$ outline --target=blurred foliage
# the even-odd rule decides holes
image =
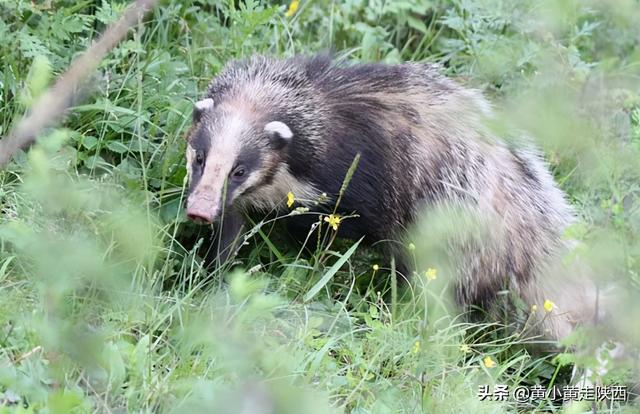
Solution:
[[[479,384],[554,384],[568,381],[565,362],[595,368],[594,355],[568,352],[559,359],[531,353],[524,338],[499,325],[469,323],[450,313],[438,287],[444,279],[417,275],[406,293],[390,282],[391,264],[369,249],[348,250],[353,243],[326,238],[310,256],[280,241],[268,222],[255,228],[242,253],[242,266],[229,275],[225,268],[206,274],[196,248],[209,242],[206,233],[186,223],[181,209],[184,193],[183,135],[189,123],[191,103],[200,97],[209,80],[230,59],[261,53],[283,56],[332,50],[356,61],[429,61],[440,65],[445,73],[492,96],[499,116],[492,127],[504,137],[525,130],[544,150],[553,172],[575,207],[578,220],[568,233],[604,280],[617,280],[627,294],[618,298],[621,310],[603,332],[590,331],[572,340],[585,350],[614,335],[639,344],[640,210],[638,206],[640,163],[640,3],[636,0],[533,0],[301,1],[295,13],[285,1],[164,0],[101,65],[87,90],[85,103],[71,109],[61,129],[48,131],[28,154],[21,154],[0,176],[0,412],[247,412],[251,413],[336,412],[367,413],[560,411],[559,403],[546,400],[531,406],[481,401],[476,396]],[[4,135],[48,84],[125,9],[127,1],[44,1],[0,0],[0,135]],[[489,355],[496,364],[492,369],[482,362]],[[331,266],[341,259],[347,264],[338,271]]]

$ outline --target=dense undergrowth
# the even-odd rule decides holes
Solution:
[[[532,402],[483,401],[477,396],[480,385],[567,385],[574,363],[579,369],[596,367],[592,350],[610,337],[639,345],[640,227],[639,191],[640,157],[640,5],[636,0],[551,1],[535,0],[301,1],[298,8],[274,1],[163,1],[101,64],[81,102],[71,110],[60,128],[47,131],[28,153],[20,153],[0,177],[0,412],[84,412],[405,413],[582,412],[593,409],[590,403],[563,404],[545,397]],[[209,231],[186,222],[182,209],[185,187],[184,139],[192,105],[227,60],[259,53],[282,56],[333,50],[355,61],[425,60],[441,65],[444,73],[487,92],[500,115],[494,128],[508,138],[514,130],[526,130],[543,149],[556,178],[576,210],[577,222],[570,229],[580,251],[605,282],[615,279],[625,290],[613,321],[573,336],[575,347],[557,357],[531,344],[545,342],[507,326],[511,319],[477,324],[451,310],[437,285],[446,278],[441,269],[422,269],[408,287],[394,284],[390,259],[348,240],[332,240],[330,227],[317,247],[304,252],[281,236],[277,223],[258,223],[248,234],[236,267],[203,270],[200,247],[210,242]],[[41,1],[1,0],[0,5],[0,135],[4,136],[45,88],[125,9],[125,1]],[[617,384],[627,383],[631,359],[597,380]],[[632,403],[595,407],[603,412],[637,412]]]

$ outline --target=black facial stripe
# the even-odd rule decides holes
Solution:
[[[260,149],[253,147],[255,148],[243,148],[240,152],[240,154],[236,160],[234,167],[240,165],[244,166],[246,170],[249,174],[257,169],[260,165],[261,155],[262,153]]]
[[[210,147],[210,138],[208,134],[204,125],[201,125],[193,136],[191,143],[192,147],[197,150],[201,150],[205,152],[205,155],[209,151]]]
[[[244,181],[240,181],[234,180],[232,176],[235,170],[239,166],[243,166],[245,170],[245,178],[249,177],[257,170],[261,167],[262,152],[259,148],[253,147],[246,147],[241,149],[240,154],[236,160],[228,178],[228,186],[227,190],[229,195],[233,196],[238,187],[240,187]],[[250,189],[245,189],[244,194]],[[235,197],[228,197],[228,199],[232,199]]]
[[[278,163],[269,168],[263,171],[263,175],[259,181],[255,183],[251,186],[244,189],[241,195],[247,195],[253,192],[259,188],[272,184],[274,180],[280,164]]]
[[[191,169],[191,177],[189,187],[189,194],[194,190],[201,179],[206,161],[206,158],[209,152],[211,143],[207,132],[203,125],[199,125],[193,135],[189,144],[195,151],[196,153],[202,152],[205,162],[200,166],[196,161],[196,156],[193,157],[191,165],[186,167]]]
[[[204,110],[199,108],[196,106],[194,106],[192,114],[192,122],[195,123],[199,122],[202,118],[202,116],[204,112]]]

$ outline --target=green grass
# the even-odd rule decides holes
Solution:
[[[82,103],[70,110],[61,127],[47,132],[29,153],[20,153],[0,177],[0,412],[38,412],[405,413],[589,412],[592,406],[542,400],[529,404],[481,401],[477,395],[479,385],[567,385],[573,364],[581,368],[595,367],[591,349],[607,338],[618,338],[636,347],[640,342],[638,292],[640,285],[640,207],[640,57],[638,50],[640,5],[636,0],[608,1],[423,0],[419,1],[302,1],[295,15],[285,18],[286,4],[277,2],[166,0],[103,61]],[[528,309],[497,321],[473,321],[452,308],[445,294],[446,269],[437,269],[437,280],[428,280],[421,271],[407,287],[392,283],[393,264],[384,256],[353,241],[335,239],[325,223],[322,238],[309,240],[304,250],[286,240],[276,221],[258,222],[249,232],[237,266],[205,271],[200,247],[209,243],[209,231],[186,222],[182,208],[185,194],[184,135],[189,123],[192,104],[227,60],[259,53],[282,56],[323,51],[333,49],[356,61],[426,60],[440,64],[444,72],[489,94],[501,116],[494,127],[508,137],[513,130],[527,130],[544,150],[556,178],[576,209],[578,220],[570,234],[580,242],[579,251],[605,280],[615,279],[625,286],[628,297],[619,297],[620,311],[608,326],[585,330],[574,338],[575,347],[555,359],[541,338],[533,338],[515,323],[528,317]],[[37,2],[0,0],[0,133],[4,136],[48,84],[125,8],[125,1]],[[623,364],[602,380],[622,384],[628,377],[628,364]],[[601,412],[638,412],[632,403],[598,408]],[[489,369],[483,361],[488,357],[497,364]]]

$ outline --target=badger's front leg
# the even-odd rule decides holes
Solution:
[[[215,268],[224,265],[227,260],[234,257],[240,245],[241,236],[245,223],[241,212],[233,208],[224,212],[221,217],[217,232],[213,236],[215,240],[207,255],[207,263],[210,264],[217,262]]]

